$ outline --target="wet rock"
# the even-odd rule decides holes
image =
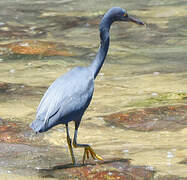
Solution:
[[[4,120],[0,118],[0,143],[29,143],[34,142],[34,139],[31,138],[32,132],[28,125],[26,125],[18,121],[6,120]]]
[[[186,105],[182,105],[180,106],[166,106],[151,108],[146,108],[138,110],[132,110],[128,112],[121,112],[113,114],[106,116],[104,116],[104,120],[108,123],[112,125],[124,128],[140,131],[152,131],[167,130],[171,131],[174,130],[178,130],[186,127],[187,125],[187,107]]]
[[[37,87],[25,85],[23,84],[11,83],[1,82],[0,80],[0,93],[1,99],[8,100],[10,100],[10,98],[21,97],[25,96],[25,97],[27,96],[32,97],[30,96],[35,97],[41,97],[47,88],[48,87]]]
[[[86,25],[87,27],[87,23],[90,25],[98,25],[102,16],[105,13],[103,12],[95,13],[89,12],[91,13],[85,12],[78,12],[75,11],[67,13],[61,12],[43,12],[40,17],[41,19],[46,20],[46,19],[51,22],[49,26],[44,28],[47,29],[54,28],[54,27],[61,30],[62,31],[67,29],[76,27],[82,25]]]
[[[37,38],[41,37],[40,38],[46,35],[46,31],[44,31],[44,30],[40,28],[35,28],[34,31],[31,27],[27,26],[17,26],[9,24],[4,24],[4,25],[0,27],[0,39],[5,40],[5,39],[9,39],[26,38]]]
[[[118,159],[114,160],[111,160],[103,162],[95,163],[91,163],[85,166],[79,165],[76,167],[71,166],[73,165],[63,165],[55,166],[50,169],[40,169],[39,171],[41,176],[46,177],[51,176],[49,177],[54,177],[60,179],[71,179],[92,180],[112,180],[116,179],[127,180],[139,180],[152,179],[154,175],[154,171],[151,170],[150,171],[148,167],[144,166],[134,166],[130,164],[130,160],[126,159]]]
[[[25,142],[24,138],[21,136],[20,131],[21,131],[20,127],[17,126],[19,125],[13,122],[2,121],[1,119],[0,130],[0,142],[11,142],[15,143],[19,142],[20,143]]]
[[[0,92],[5,91],[8,89],[8,83],[2,82],[0,80]]]
[[[22,122],[16,121],[4,120],[0,119],[0,171],[7,171],[19,173],[27,175],[37,174],[35,170],[39,167],[51,167],[57,164],[62,163],[67,163],[69,160],[69,156],[65,156],[63,152],[61,147],[50,146],[44,139],[44,134],[39,134],[37,135],[30,129],[28,124],[20,123]],[[24,173],[23,171],[24,168]]]
[[[179,164],[183,164],[187,165],[187,158],[179,162]]]
[[[25,176],[27,175],[31,175],[38,174],[37,169],[39,169],[42,167],[51,167],[56,165],[57,164],[62,163],[66,163],[69,161],[69,157],[65,156],[65,155],[62,150],[62,147],[52,147],[49,145],[44,145],[41,143],[37,145],[33,143],[34,144],[8,143],[0,143],[0,153],[1,151],[0,158],[0,171],[9,171],[12,173],[20,174]]]
[[[64,45],[61,43],[48,42],[44,41],[30,40],[26,40],[28,41],[20,41],[7,44],[1,44],[0,47],[0,53],[3,55],[33,55],[52,56],[73,56],[73,54],[72,53],[67,51],[68,50],[64,50]]]

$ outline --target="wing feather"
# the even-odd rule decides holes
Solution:
[[[88,73],[85,68],[82,68],[78,67],[73,69],[53,82],[44,95],[37,109],[36,121],[42,121],[42,126],[46,126],[50,123],[50,119],[56,120],[57,121],[64,116],[73,112],[78,112],[81,108],[85,109],[84,108],[92,96],[94,87],[93,81],[93,77],[89,78]]]

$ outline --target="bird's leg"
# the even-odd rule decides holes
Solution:
[[[66,129],[67,137],[67,141],[70,153],[71,154],[72,162],[74,165],[76,164],[74,155],[72,145],[71,139],[69,133],[68,124],[66,124]]]
[[[89,159],[89,153],[90,153],[93,159],[104,160],[98,155],[97,155],[91,147],[90,145],[86,144],[79,144],[78,145],[77,140],[78,126],[76,124],[75,122],[75,129],[73,143],[73,147],[78,148],[84,148],[83,161],[83,165],[84,163],[87,155],[87,159]]]

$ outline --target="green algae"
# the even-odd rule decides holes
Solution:
[[[136,100],[138,101],[136,102],[129,103],[128,107],[152,107],[156,106],[169,105],[179,103],[183,103],[187,102],[186,100],[187,98],[187,93],[181,92],[170,92],[166,93],[158,93],[160,94],[154,93],[153,92],[152,97],[140,100]]]

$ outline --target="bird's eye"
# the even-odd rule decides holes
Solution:
[[[128,14],[125,12],[123,15],[123,16],[128,17]]]

